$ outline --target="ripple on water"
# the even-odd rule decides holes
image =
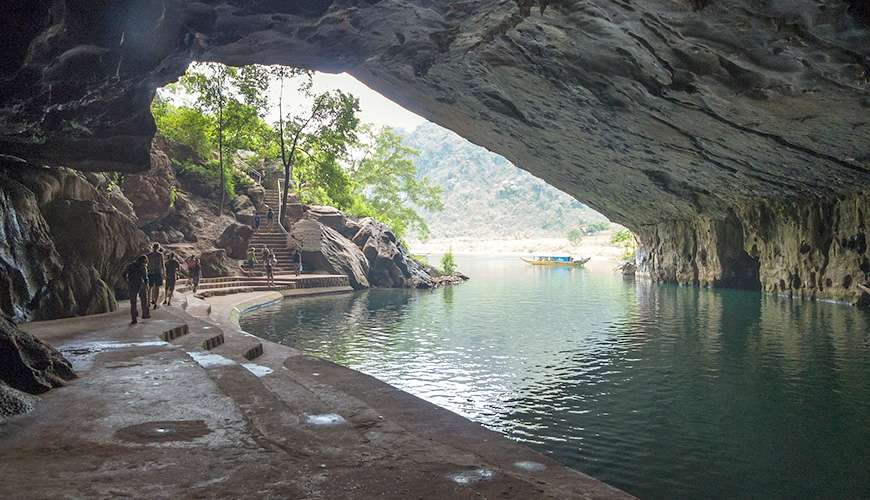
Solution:
[[[565,463],[644,498],[834,497],[870,497],[870,411],[870,313],[841,305],[806,303],[799,305],[749,292],[656,286],[588,272],[552,273],[508,261],[470,260],[459,263],[474,279],[450,291],[373,290],[359,294],[292,301],[261,309],[242,319],[244,329],[362,371],[483,424]],[[804,473],[811,461],[813,474]]]

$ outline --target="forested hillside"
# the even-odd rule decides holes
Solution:
[[[607,222],[605,217],[571,197],[515,166],[504,158],[471,143],[450,131],[431,123],[425,123],[404,137],[405,144],[420,152],[415,161],[418,176],[425,176],[434,184],[442,188],[443,211],[421,213],[429,226],[431,238],[466,237],[493,238],[525,238],[564,237],[573,229],[585,224]]]

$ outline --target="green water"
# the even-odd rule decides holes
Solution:
[[[698,289],[627,281],[617,275],[580,270],[535,268],[512,258],[457,258],[460,268],[473,278],[462,286],[431,291],[375,290],[348,295],[287,301],[244,316],[241,326],[248,331],[352,367],[481,423],[577,469],[644,498],[870,498],[870,313],[846,305],[790,301],[749,291]]]

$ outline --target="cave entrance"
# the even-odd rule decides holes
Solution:
[[[293,68],[251,66],[232,68],[217,63],[194,63],[178,81],[158,90],[151,107],[158,130],[156,144],[164,148],[174,174],[172,191],[186,199],[197,195],[219,215],[223,205],[225,219],[206,220],[205,225],[227,226],[234,218],[246,223],[267,204],[276,204],[280,196],[257,197],[250,185],[263,185],[275,192],[289,163],[291,203],[333,206],[353,216],[372,215],[386,223],[417,254],[442,254],[451,249],[459,253],[568,254],[579,257],[603,252],[617,260],[632,258],[637,242],[630,232],[579,201],[516,166],[503,157],[474,144],[396,104],[349,75],[309,72]],[[158,242],[168,233],[167,243],[178,243],[178,232],[163,220],[145,228],[157,233]],[[220,233],[220,226],[206,232]],[[281,132],[285,148],[282,160]]]

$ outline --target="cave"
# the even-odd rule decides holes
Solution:
[[[757,2],[746,0],[699,2],[665,0],[564,2],[490,0],[485,2],[324,0],[292,3],[219,1],[28,2],[10,1],[0,25],[10,37],[0,66],[0,153],[4,166],[5,213],[33,210],[34,202],[13,196],[22,182],[19,165],[66,167],[86,172],[140,173],[149,169],[155,125],[148,109],[156,89],[177,79],[192,61],[215,61],[231,65],[278,64],[326,72],[346,72],[409,110],[507,158],[639,235],[639,271],[661,281],[718,286],[750,286],[797,296],[859,302],[864,292],[844,279],[867,283],[864,215],[870,211],[870,35],[865,12],[853,2]],[[9,240],[42,247],[50,258],[42,268],[13,251],[3,253],[3,266],[19,272],[3,284],[4,300],[19,318],[76,298],[75,314],[111,309],[115,299],[105,277],[117,272],[119,248],[88,248],[99,264],[80,270],[76,287],[53,277],[72,245],[54,241],[59,253],[53,254],[43,236],[6,226]],[[42,206],[51,227],[72,228],[92,209],[68,199],[62,217]],[[104,219],[99,230],[127,234]]]

